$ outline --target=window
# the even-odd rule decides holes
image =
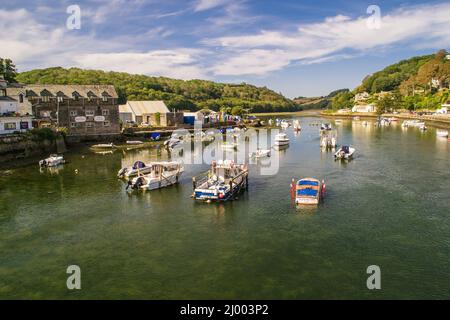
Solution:
[[[50,101],[50,97],[48,96],[42,96],[42,101],[45,102],[49,102]]]
[[[91,128],[94,127],[94,123],[90,122],[86,122],[86,126],[87,128]]]
[[[70,111],[70,116],[75,117],[77,116],[77,111]]]
[[[24,102],[24,98],[23,94],[20,94],[19,97],[19,102],[22,103]]]
[[[103,96],[102,98],[103,102],[107,102],[108,98],[107,96]]]
[[[108,121],[104,121],[103,124],[104,127],[109,127],[110,126],[110,122]]]
[[[7,130],[16,130],[16,123],[5,123],[4,125],[4,129]]]
[[[75,122],[71,122],[70,125],[71,128],[76,128],[77,127],[77,123]]]
[[[86,110],[85,113],[86,116],[94,116],[95,114],[94,110]]]
[[[0,96],[6,96],[6,90],[2,90],[4,89],[0,90]]]
[[[109,114],[109,110],[107,109],[103,109],[102,112],[103,117],[104,116],[108,116]]]
[[[57,99],[58,102],[63,102],[63,97],[62,96],[58,96]]]

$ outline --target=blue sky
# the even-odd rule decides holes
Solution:
[[[245,82],[268,87],[289,97],[325,95],[338,88],[355,88],[365,76],[399,60],[416,55],[426,54],[450,47],[450,3],[446,1],[350,1],[338,0],[334,1],[212,0],[160,0],[20,1],[0,0],[0,28],[2,35],[0,42],[0,56],[13,58],[20,71],[55,66],[110,70],[187,79],[197,78],[236,83]],[[66,28],[67,6],[76,4],[81,8],[81,27],[78,31]],[[369,5],[377,5],[382,13],[374,26],[373,11],[366,13]]]

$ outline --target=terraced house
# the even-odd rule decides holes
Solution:
[[[22,113],[34,114],[39,127],[51,126],[64,127],[68,129],[68,136],[90,136],[111,135],[120,134],[120,129],[118,99],[117,93],[112,85],[27,85],[15,88],[12,88],[8,91],[10,95],[18,101],[19,107]]]

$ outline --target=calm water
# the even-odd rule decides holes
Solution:
[[[69,162],[58,172],[40,172],[36,165],[0,173],[0,298],[84,298],[208,299],[397,298],[450,298],[450,141],[436,137],[435,130],[431,128],[424,134],[413,128],[402,130],[399,125],[381,128],[364,127],[358,122],[345,121],[338,126],[338,143],[352,144],[358,149],[355,159],[347,164],[335,162],[331,153],[320,152],[318,128],[307,124],[321,120],[316,118],[301,118],[303,130],[299,136],[288,130],[291,141],[290,148],[280,153],[280,168],[278,174],[270,177],[257,175],[258,165],[251,165],[250,189],[236,201],[220,205],[196,203],[190,199],[192,175],[207,170],[207,165],[186,166],[184,177],[178,186],[139,194],[126,194],[123,183],[115,178],[118,169],[138,159],[149,160],[168,155],[155,149],[99,155],[85,149],[66,155]],[[316,177],[327,181],[327,198],[317,209],[299,211],[291,206],[289,191],[289,180],[306,176]],[[82,291],[69,291],[66,287],[66,267],[73,264],[80,265],[82,272]],[[373,264],[381,266],[382,290],[374,292],[366,288],[366,267]]]

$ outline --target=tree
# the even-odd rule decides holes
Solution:
[[[243,116],[245,112],[245,110],[240,106],[236,106],[231,109],[231,114],[234,116]]]
[[[11,59],[0,58],[0,75],[2,75],[7,82],[12,83],[16,83],[17,70]]]
[[[350,109],[353,107],[354,103],[354,95],[350,92],[345,91],[337,94],[332,100],[332,108],[333,110],[344,109]]]

